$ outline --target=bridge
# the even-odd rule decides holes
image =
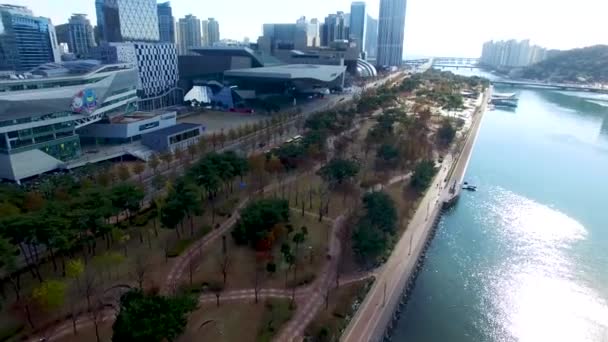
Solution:
[[[433,67],[452,68],[479,68],[479,58],[459,57],[434,57],[430,58],[427,58],[410,60],[406,60],[404,64],[416,66],[422,65],[426,63],[431,63]]]
[[[490,82],[494,85],[507,86],[525,88],[534,88],[549,89],[566,90],[581,91],[599,93],[603,93],[608,94],[608,89],[586,85],[577,84],[557,83],[550,83],[534,81],[518,80],[511,80],[501,79],[499,80],[493,80]]]

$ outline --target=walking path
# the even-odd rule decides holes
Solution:
[[[345,217],[344,214],[335,219],[329,242],[328,255],[329,261],[325,264],[323,269],[311,286],[311,292],[306,296],[304,305],[298,305],[296,312],[293,317],[281,331],[275,341],[291,341],[302,335],[306,327],[314,318],[319,309],[323,306],[326,296],[329,290],[334,283],[337,275],[338,262],[340,257],[341,249],[339,236],[344,225]]]

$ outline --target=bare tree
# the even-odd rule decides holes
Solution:
[[[95,293],[96,288],[98,284],[98,279],[96,273],[91,270],[85,270],[82,280],[82,286],[81,290],[83,295],[87,298],[87,310],[90,311],[91,309],[91,300]]]
[[[135,260],[133,274],[137,281],[139,289],[143,291],[143,285],[144,281],[149,269],[149,264],[143,255],[138,255]]]

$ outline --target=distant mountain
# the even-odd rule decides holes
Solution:
[[[597,45],[589,47],[558,52],[556,55],[534,65],[524,68],[521,72],[521,78],[557,82],[596,83],[594,82],[608,83],[608,45]]]

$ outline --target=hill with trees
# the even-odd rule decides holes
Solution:
[[[564,51],[558,53],[554,56],[543,61],[523,69],[521,76],[526,79],[531,79],[554,82],[599,83],[608,83],[608,45],[597,45],[589,47]]]

